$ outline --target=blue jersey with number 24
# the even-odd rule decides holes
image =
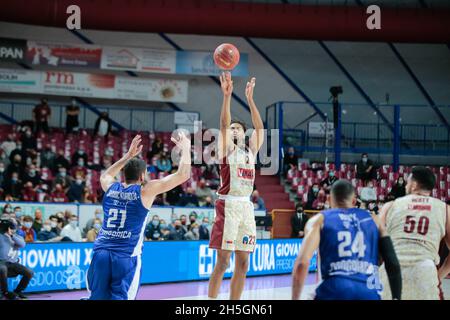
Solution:
[[[145,223],[149,212],[143,205],[141,199],[141,185],[132,185],[125,187],[119,182],[114,182],[106,192],[103,198],[103,207],[104,217],[102,227],[94,244],[94,251],[99,250],[108,250],[124,256],[136,256],[142,254],[142,249],[144,237]]]

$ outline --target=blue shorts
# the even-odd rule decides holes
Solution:
[[[89,300],[134,300],[136,296],[139,287],[141,270],[141,256],[127,257],[123,256],[108,250],[94,250],[92,261],[87,273],[87,288],[91,294]]]
[[[333,276],[323,281],[316,289],[316,293],[315,300],[380,300],[381,298],[379,293],[377,289],[369,289],[365,282],[357,281],[346,278]]]

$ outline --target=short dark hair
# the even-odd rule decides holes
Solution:
[[[144,160],[136,158],[132,158],[125,164],[124,168],[124,172],[125,180],[127,183],[131,182],[138,181],[142,173],[146,172],[146,164]]]
[[[247,127],[245,123],[239,120],[235,119],[230,122],[230,126],[235,123],[240,125],[244,128],[243,129],[245,133],[247,129]]]
[[[436,182],[436,178],[434,174],[429,168],[421,166],[416,166],[412,168],[411,175],[412,180],[416,181],[419,185],[421,189],[429,191],[432,191],[434,187]]]
[[[341,203],[347,200],[351,197],[351,195],[355,193],[355,190],[353,186],[349,181],[345,180],[338,180],[332,185],[331,189],[331,193],[334,197],[336,201],[336,202]]]

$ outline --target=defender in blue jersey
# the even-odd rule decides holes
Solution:
[[[319,270],[322,281],[315,290],[315,300],[379,300],[382,289],[378,273],[379,255],[384,259],[389,278],[392,295],[396,300],[401,298],[401,279],[400,266],[391,241],[384,228],[375,215],[371,215],[367,210],[353,208],[356,200],[354,187],[347,180],[339,180],[331,187],[331,203],[332,209],[323,211],[309,220],[306,226],[303,242],[293,270],[293,278],[292,299],[299,299],[309,268],[309,263],[315,251],[319,248]]]
[[[159,180],[146,181],[146,164],[143,160],[136,158],[142,150],[141,139],[140,135],[135,136],[127,153],[103,173],[100,178],[101,185],[104,192],[103,203],[104,221],[94,245],[93,256],[87,275],[87,286],[91,294],[89,300],[132,300],[136,297],[140,281],[141,267],[141,255],[143,244],[144,232],[148,211],[151,206],[156,195],[163,193],[181,184],[190,178],[191,166],[191,142],[185,135],[180,134],[177,139],[171,139],[182,152],[177,172]],[[125,183],[116,182],[115,178],[123,168]]]

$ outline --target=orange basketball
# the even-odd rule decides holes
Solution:
[[[238,50],[234,45],[227,43],[223,43],[216,48],[214,52],[214,62],[220,69],[225,70],[230,70],[234,69],[239,62],[240,54]]]

